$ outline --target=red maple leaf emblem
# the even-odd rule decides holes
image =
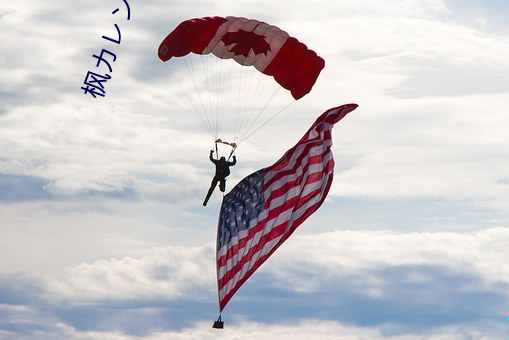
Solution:
[[[226,46],[235,45],[229,49],[229,50],[237,55],[244,55],[246,58],[251,50],[257,55],[262,53],[266,56],[269,50],[270,52],[270,44],[265,40],[264,36],[259,35],[253,32],[248,32],[240,30],[236,32],[228,32],[223,36],[222,40]]]

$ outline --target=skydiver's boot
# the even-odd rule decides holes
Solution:
[[[213,183],[209,189],[205,198],[204,203],[203,201],[203,206],[206,206],[214,190],[217,183]]]

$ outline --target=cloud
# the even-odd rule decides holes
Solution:
[[[242,287],[225,310],[223,317],[228,320],[226,333],[253,334],[261,338],[267,328],[282,339],[287,339],[290,325],[303,334],[313,330],[325,338],[340,329],[353,339],[361,334],[369,338],[402,339],[444,337],[452,334],[469,336],[501,334],[505,318],[509,269],[503,266],[508,250],[504,247],[509,236],[507,228],[495,228],[471,233],[436,232],[432,233],[398,233],[383,231],[341,231],[313,234],[295,235]],[[182,338],[203,333],[203,337],[213,334],[202,321],[214,317],[216,296],[212,245],[194,247],[147,248],[142,257],[104,260],[67,268],[52,276],[41,276],[36,280],[13,276],[5,278],[4,284],[10,282],[3,291],[8,292],[1,300],[12,315],[18,313],[36,315],[43,310],[65,328],[58,328],[76,336],[80,334],[135,337],[161,337],[171,335]]]
[[[262,282],[275,288],[271,291],[260,292],[253,282],[238,292],[236,299],[243,301],[234,303],[230,308],[235,310],[243,304],[243,310],[250,309],[262,320],[268,319],[285,321],[289,317],[282,311],[287,307],[279,307],[289,304],[297,317],[334,320],[359,326],[390,325],[395,333],[410,333],[464,324],[489,322],[495,320],[505,320],[503,312],[507,307],[507,288],[509,284],[509,269],[503,266],[507,253],[503,246],[509,236],[507,228],[495,228],[474,233],[455,233],[447,232],[425,233],[403,233],[360,231],[340,231],[327,233],[296,235],[277,251],[261,270],[265,276]],[[271,304],[271,312],[263,309],[265,304]]]
[[[489,334],[501,334],[499,329],[497,333],[489,331],[484,334],[470,327],[460,328],[453,327],[437,329],[429,332],[417,334],[391,335],[384,329],[351,326],[331,321],[307,320],[298,323],[277,325],[244,321],[236,327],[229,327],[227,323],[225,329],[220,331],[210,329],[210,323],[202,322],[179,332],[171,331],[154,333],[146,337],[140,337],[140,339],[174,339],[178,340],[197,339],[247,338],[252,339],[265,339],[269,337],[276,340],[291,339],[303,340],[308,339],[331,339],[339,336],[345,340],[368,339],[414,340],[423,339],[437,340],[442,339],[489,339]],[[99,334],[90,332],[86,334],[92,339],[100,338],[109,339],[109,336],[117,336],[122,339],[121,335],[113,333]]]
[[[64,336],[70,339],[86,338],[155,339],[169,337],[173,339],[231,337],[265,338],[270,334],[277,339],[329,338],[342,333],[345,338],[394,339],[490,338],[504,336],[509,280],[509,270],[503,264],[508,252],[505,245],[509,236],[507,228],[494,228],[472,233],[437,232],[433,233],[397,233],[385,231],[339,231],[323,233],[294,235],[239,291],[222,314],[227,326],[221,333],[209,327],[217,309],[214,282],[213,248],[210,244],[198,247],[147,248],[143,257],[103,260],[68,268],[52,276],[44,275],[37,279],[20,276],[3,276],[0,308],[5,316],[1,329],[9,336],[25,334],[44,334],[49,339]]]
[[[425,332],[410,334],[391,334],[391,326],[381,327],[358,327],[333,321],[313,320],[305,320],[290,324],[279,324],[242,321],[234,325],[227,322],[223,330],[212,330],[211,322],[201,321],[180,330],[156,330],[148,334],[127,334],[118,330],[103,331],[79,329],[65,323],[56,321],[49,328],[34,328],[30,335],[36,337],[44,336],[45,339],[108,339],[132,340],[137,339],[175,339],[179,340],[196,339],[248,338],[253,339],[264,339],[268,337],[279,340],[294,339],[328,339],[336,337],[340,334],[342,339],[379,339],[404,340],[430,339],[434,340],[447,339],[488,339],[498,336],[503,336],[503,328],[490,324],[485,324],[481,331],[472,326],[458,327],[442,327]],[[18,307],[2,306],[2,309],[11,311],[16,310],[19,316],[30,316],[33,323],[35,316],[42,318],[41,314],[34,315],[23,308]],[[15,328],[1,330],[0,334],[8,338],[14,338],[19,334]]]
[[[156,300],[161,299],[179,299],[187,295],[187,299],[201,301],[203,297],[199,292],[205,291],[205,295],[210,298],[214,280],[213,248],[209,245],[197,248],[185,247],[175,247],[159,249],[151,249],[149,253],[139,259],[127,257],[120,259],[103,260],[90,264],[84,263],[78,266],[66,269],[61,275],[48,278],[47,288],[53,298],[66,300],[89,301],[144,299]]]
[[[452,272],[465,272],[480,278],[488,285],[509,284],[509,267],[503,264],[503,259],[507,254],[507,250],[502,246],[509,237],[509,229],[501,227],[467,233],[439,232],[425,232],[399,233],[383,231],[338,231],[326,233],[299,235],[295,236],[285,247],[280,250],[276,258],[286,261],[290,255],[297,275],[288,277],[288,282],[293,282],[295,287],[299,287],[299,283],[305,286],[310,284],[305,281],[299,280],[299,268],[313,268],[314,273],[324,271],[332,276],[390,267],[421,266],[437,266]],[[290,266],[285,265],[289,272],[284,271],[273,272],[274,275],[291,273]]]
[[[470,199],[480,205],[489,204],[500,209],[507,203],[506,187],[499,182],[506,176],[499,170],[505,162],[507,150],[502,147],[501,141],[505,138],[501,128],[495,122],[505,119],[495,104],[494,109],[483,101],[473,102],[466,102],[461,99],[453,100],[439,100],[426,102],[418,101],[402,110],[397,108],[385,112],[389,117],[377,117],[367,125],[364,117],[358,117],[364,121],[363,130],[383,131],[388,132],[376,140],[350,140],[349,145],[341,145],[341,140],[347,140],[356,134],[358,122],[352,114],[351,121],[352,126],[338,125],[333,133],[340,138],[336,155],[339,170],[335,180],[343,195],[362,195],[379,197],[388,195],[395,196],[425,197],[438,196],[461,199]],[[393,117],[409,129],[401,131],[389,116]],[[492,103],[499,103],[504,96],[490,97]],[[333,186],[333,194],[339,193]]]

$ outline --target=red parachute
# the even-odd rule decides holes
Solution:
[[[201,54],[213,53],[217,57],[224,59],[233,59],[240,64],[246,66],[254,66],[257,70],[273,77],[280,85],[289,90],[295,99],[299,99],[309,93],[325,63],[314,51],[310,50],[302,43],[277,27],[256,20],[236,17],[205,17],[184,21],[163,40],[158,51],[159,58],[163,61],[167,61],[173,57],[182,57],[190,53]]]
[[[181,23],[165,37],[158,48],[158,56],[165,64],[174,77],[173,83],[178,83],[184,94],[214,139],[229,140],[237,145],[250,136],[293,102],[301,98],[310,92],[325,64],[323,59],[303,44],[278,27],[256,20],[239,17],[216,17],[192,18]],[[260,81],[247,81],[248,68],[265,82],[271,75],[276,82],[271,81],[275,87],[269,91],[265,89],[266,85]],[[223,63],[219,66],[208,64],[195,69],[189,59],[210,56],[214,63]],[[223,123],[227,125],[229,121],[235,121],[236,126],[231,128],[233,136],[225,136],[219,129]],[[275,95],[281,87],[290,91],[292,98],[281,99],[282,95]],[[224,63],[230,59],[237,65],[255,67],[224,67]],[[239,85],[231,85],[231,79],[237,75]],[[278,106],[271,107],[267,105],[279,101]],[[176,65],[182,58],[184,65]],[[238,103],[236,108],[231,108],[234,103]],[[199,60],[198,65],[204,61]],[[265,90],[267,94],[261,92]]]

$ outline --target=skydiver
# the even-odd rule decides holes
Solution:
[[[214,150],[210,150],[209,160],[215,164],[215,175],[212,180],[211,185],[208,191],[202,206],[206,206],[209,199],[218,183],[219,183],[219,187],[221,192],[225,192],[226,186],[226,177],[230,175],[230,171],[229,167],[236,165],[236,157],[237,156],[233,155],[233,161],[231,162],[227,161],[223,155],[219,160],[213,158]]]

